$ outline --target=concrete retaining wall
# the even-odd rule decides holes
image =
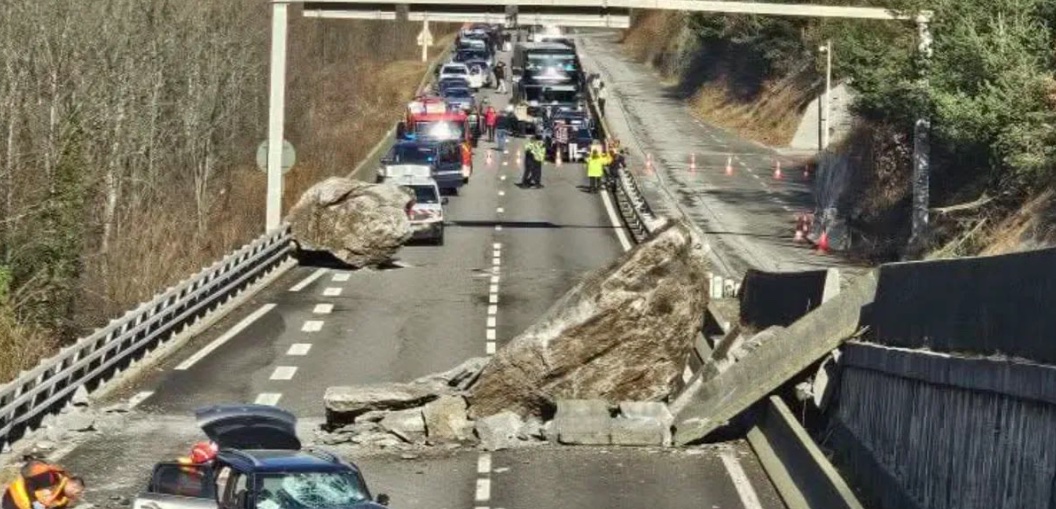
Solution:
[[[883,509],[942,509],[1055,508],[1056,493],[1056,368],[1004,359],[962,357],[850,342],[843,349],[836,404],[828,409],[828,446],[834,451],[833,460],[847,479],[860,488],[867,506]]]
[[[1056,313],[1048,311],[1056,307],[1056,248],[1001,256],[885,265],[882,269],[872,313],[871,341],[885,345],[945,352],[964,352],[976,355],[1002,355],[1027,359],[1040,363],[1056,365]]]

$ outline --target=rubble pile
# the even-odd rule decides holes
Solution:
[[[451,370],[406,383],[329,388],[324,396],[328,423],[317,439],[324,444],[388,448],[407,448],[432,445],[460,446],[477,444],[487,450],[500,450],[541,443],[670,446],[672,417],[665,403],[683,369],[707,306],[706,249],[687,224],[672,221],[612,265],[591,275],[555,304],[542,319],[499,351],[493,358],[474,358]]]
[[[406,211],[414,199],[411,194],[398,186],[386,184],[373,184],[346,178],[333,177],[314,185],[303,194],[297,204],[290,210],[287,220],[291,226],[293,238],[301,251],[327,251],[341,261],[355,268],[379,265],[390,261],[403,244],[412,236],[412,230]]]

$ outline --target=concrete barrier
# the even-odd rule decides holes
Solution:
[[[890,346],[946,352],[964,352],[979,355],[1002,355],[1027,359],[1045,364],[1056,364],[1056,314],[1044,311],[1056,307],[1056,248],[1001,256],[885,265],[881,268],[877,297],[872,310],[870,341]]]
[[[839,289],[839,273],[837,269],[796,272],[767,272],[751,269],[746,272],[739,293],[741,323],[756,329],[764,329],[771,326],[788,326],[833,296]]]
[[[757,424],[747,434],[748,440],[778,492],[789,509],[859,509],[863,507],[851,489],[802,427],[779,397],[771,396]]]

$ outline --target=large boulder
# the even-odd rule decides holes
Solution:
[[[459,441],[469,439],[467,431],[471,432],[472,426],[467,417],[467,403],[462,396],[451,395],[453,396],[443,396],[436,400],[425,405],[422,410],[428,437],[432,442]]]
[[[306,191],[289,213],[287,220],[291,226],[293,237],[302,251],[325,251],[353,267],[371,266],[389,261],[413,233],[406,211],[414,197],[401,187],[388,184],[373,184],[346,178],[333,177],[317,184]]]
[[[499,351],[485,368],[470,391],[471,416],[489,416],[508,409],[522,415],[545,415],[552,411],[556,399],[603,399],[614,405],[626,400],[645,401],[664,399],[672,392],[674,381],[682,374],[687,356],[698,333],[707,304],[708,290],[706,245],[684,222],[668,222],[649,240],[639,245],[608,267],[594,273],[567,293],[535,324]]]

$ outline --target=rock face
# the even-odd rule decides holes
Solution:
[[[433,386],[391,383],[356,386],[341,386],[329,387],[324,394],[324,405],[326,409],[328,427],[338,426],[354,422],[360,417],[372,411],[388,411],[403,410],[418,407],[436,399],[442,394]]]
[[[413,232],[405,210],[414,199],[410,193],[397,186],[386,184],[372,184],[345,178],[334,177],[319,183],[307,190],[289,213],[287,220],[291,224],[293,236],[301,250],[330,252],[337,258],[355,268],[379,264],[390,260]]]
[[[670,222],[657,231],[653,238],[639,245],[612,265],[593,274],[575,287],[552,307],[542,319],[496,353],[470,391],[471,416],[492,415],[508,409],[523,415],[543,415],[552,410],[556,399],[601,399],[613,404],[627,400],[645,401],[663,399],[673,390],[672,383],[681,373],[706,308],[708,290],[706,252],[703,242],[695,236],[689,226],[680,222]]]

